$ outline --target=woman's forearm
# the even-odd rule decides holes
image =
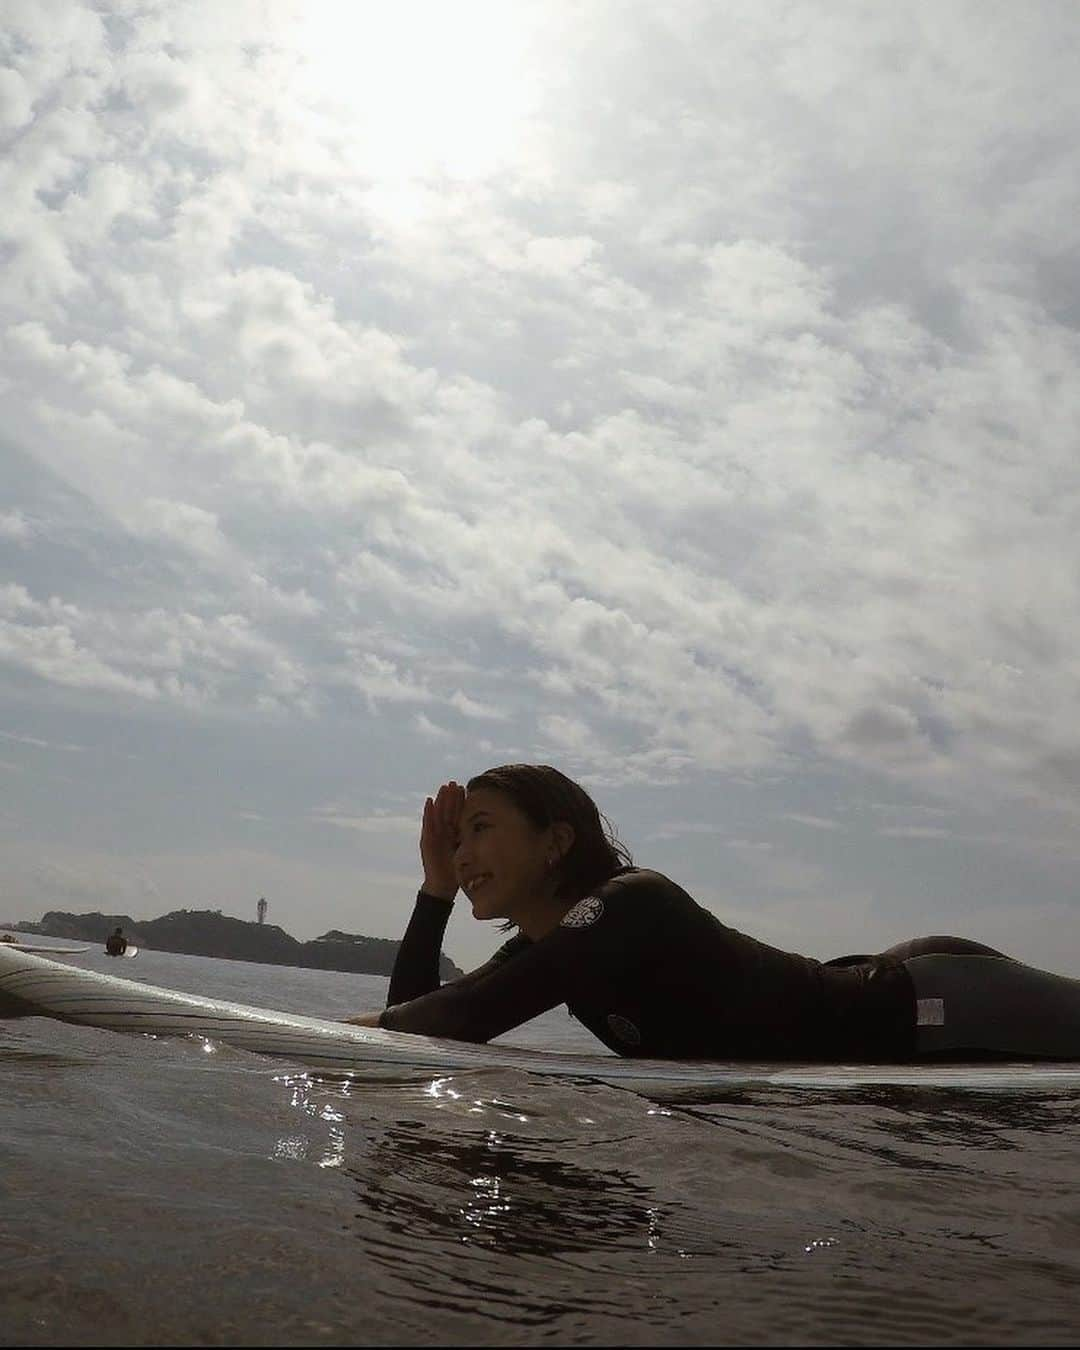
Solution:
[[[439,966],[443,939],[454,901],[422,890],[417,895],[415,907],[397,953],[388,991],[387,1006],[409,1001],[438,989],[441,983]]]

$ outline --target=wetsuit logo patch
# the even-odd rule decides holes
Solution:
[[[568,911],[561,921],[560,927],[579,928],[589,926],[598,920],[604,911],[603,901],[598,896],[591,896],[584,899]]]
[[[625,1044],[636,1047],[641,1044],[641,1033],[637,1026],[628,1019],[616,1014],[609,1014],[606,1018],[607,1025],[616,1038]]]
[[[917,1012],[916,1026],[945,1026],[944,1000],[940,998],[924,998],[916,1000]]]

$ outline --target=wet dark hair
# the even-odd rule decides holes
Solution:
[[[578,784],[549,765],[509,764],[489,769],[469,780],[466,791],[488,788],[504,794],[539,830],[563,821],[574,829],[574,842],[558,864],[556,898],[574,901],[582,899],[624,867],[632,865],[631,855],[618,838],[612,824],[599,810],[590,795]]]

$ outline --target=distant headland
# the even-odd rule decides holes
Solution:
[[[149,950],[308,968],[390,976],[400,943],[396,940],[376,938],[333,930],[311,941],[301,942],[276,925],[246,921],[222,915],[220,911],[180,909],[155,919],[139,920],[121,914],[46,912],[39,923],[20,921],[7,926],[14,931],[103,945],[107,936],[119,925],[130,943]],[[453,979],[464,973],[445,953],[440,953],[440,978]]]

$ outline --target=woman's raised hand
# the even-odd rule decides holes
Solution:
[[[465,788],[450,780],[439,788],[434,798],[427,797],[423,811],[420,850],[424,873],[423,890],[427,893],[452,901],[459,890],[454,860],[458,839],[460,817],[465,795]]]

